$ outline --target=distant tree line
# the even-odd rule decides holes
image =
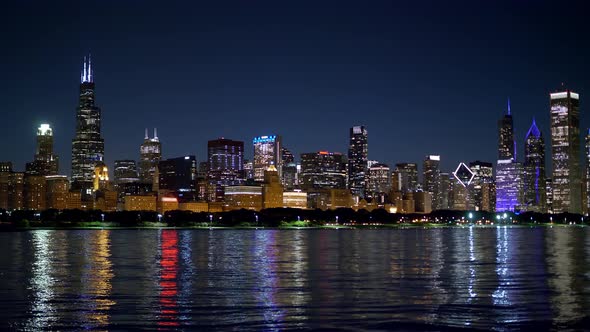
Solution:
[[[496,213],[473,211],[436,210],[429,214],[400,214],[390,213],[383,209],[376,209],[369,211],[364,209],[356,210],[349,208],[340,208],[333,210],[307,210],[288,208],[273,208],[259,211],[253,211],[245,209],[216,213],[183,211],[179,210],[169,211],[162,215],[152,211],[129,211],[103,212],[99,210],[59,210],[51,209],[43,211],[36,211],[20,210],[9,212],[0,209],[0,221],[4,226],[9,225],[13,227],[76,227],[83,226],[88,223],[101,222],[107,225],[126,227],[137,227],[156,222],[164,223],[169,226],[221,226],[228,227],[245,226],[278,227],[286,223],[299,221],[311,226],[322,226],[328,224],[350,225],[375,224],[394,224],[420,222],[437,223],[447,224],[456,222],[475,223],[482,221],[492,221],[498,223],[576,223],[588,223],[586,218],[580,215],[566,213],[550,215],[532,212],[527,212],[518,214],[510,213]]]

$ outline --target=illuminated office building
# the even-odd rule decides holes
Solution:
[[[474,176],[473,180],[468,188],[468,190],[470,205],[476,210],[481,211],[494,212],[496,204],[496,194],[494,177],[493,172],[493,164],[491,163],[479,161],[469,162],[469,169],[473,172]]]
[[[82,192],[85,197],[92,193],[92,189],[94,169],[97,163],[103,161],[104,157],[104,141],[101,135],[101,109],[95,105],[95,85],[93,75],[93,71],[90,56],[84,63],[81,79],[79,103],[77,110],[76,121],[76,132],[75,137],[72,142],[72,187]]]
[[[321,151],[316,153],[305,153],[301,154],[301,186],[303,190],[324,189],[346,189],[346,157],[339,153],[332,153],[325,151]]]
[[[60,210],[67,209],[67,204],[69,193],[69,182],[66,175],[53,175],[51,176],[46,176],[46,191],[47,189],[46,198],[46,209],[56,209]]]
[[[523,180],[522,176],[523,172],[523,168],[521,163],[509,159],[507,160],[497,160],[496,177],[496,212],[511,211],[518,211],[522,208],[523,196]]]
[[[423,165],[423,190],[430,193],[432,200],[431,208],[434,210],[441,209],[442,203],[441,187],[440,174],[440,155],[428,155],[425,159]]]
[[[416,191],[418,188],[418,169],[416,163],[398,163],[392,175],[394,178],[393,180],[396,187],[393,188],[394,191],[399,191],[403,194]]]
[[[154,178],[158,164],[161,160],[162,156],[162,146],[157,135],[157,129],[154,129],[154,137],[152,138],[149,137],[148,131],[146,128],[145,133],[144,141],[140,147],[139,176],[141,182],[148,183],[154,183]]]
[[[371,166],[368,171],[367,184],[367,196],[373,198],[373,200],[380,199],[379,203],[384,203],[384,199],[385,195],[389,193],[391,189],[391,184],[390,169],[388,165],[380,163],[376,163]]]
[[[264,172],[269,166],[273,165],[277,168],[280,177],[282,175],[281,148],[282,147],[281,136],[271,135],[269,136],[260,136],[253,139],[254,154],[253,167],[253,179],[258,182],[264,181]]]
[[[279,208],[283,207],[283,187],[280,180],[277,169],[272,165],[265,171],[265,178],[264,183],[262,187],[262,204],[264,209],[271,208]]]
[[[139,181],[137,168],[135,160],[116,160],[114,163],[114,178],[115,184],[119,185],[125,183],[131,183]]]
[[[553,213],[567,212],[574,213],[581,213],[582,202],[581,195],[582,184],[581,182],[580,159],[580,151],[581,147],[580,130],[579,95],[571,91],[567,90],[566,91],[553,93],[550,94],[550,115],[553,173],[552,177],[553,197]]]
[[[529,211],[542,212],[546,212],[546,198],[545,169],[545,144],[541,133],[533,119],[532,125],[526,135],[525,141],[524,154],[524,200],[523,209]]]
[[[348,186],[352,193],[362,198],[365,197],[366,184],[368,168],[368,136],[367,129],[363,126],[355,126],[350,129],[350,137],[348,155]]]
[[[244,142],[221,138],[208,141],[208,151],[207,176],[208,184],[211,189],[209,200],[221,202],[224,198],[224,187],[231,186],[240,185],[244,183]]]
[[[38,175],[26,175],[24,178],[24,209],[31,210],[42,211],[46,209],[46,194],[47,190],[46,185],[46,180],[44,176]]]
[[[498,158],[496,172],[496,211],[500,212],[505,211],[518,211],[521,207],[523,200],[522,192],[523,187],[522,168],[522,164],[517,162],[515,147],[513,121],[510,105],[508,101],[507,112],[498,123],[499,131]]]
[[[26,173],[33,175],[40,175],[44,176],[49,175],[56,175],[58,172],[58,157],[53,152],[53,131],[49,124],[41,124],[37,131],[37,146],[34,161],[26,164]]]

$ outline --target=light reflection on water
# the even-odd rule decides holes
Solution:
[[[520,330],[526,328],[565,330],[590,326],[590,228],[467,228],[440,229],[358,230],[229,230],[219,231],[155,230],[37,231],[0,234],[0,252],[12,254],[0,255],[0,329],[37,330],[126,330],[139,328],[180,330],[190,327],[238,330],[333,329],[423,330],[465,327],[498,330]]]

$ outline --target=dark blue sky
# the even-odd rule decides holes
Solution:
[[[285,145],[296,154],[321,150],[346,152],[349,126],[365,124],[369,132],[369,158],[390,164],[398,162],[422,162],[425,154],[441,154],[445,170],[452,171],[459,161],[483,160],[493,162],[497,157],[497,123],[511,98],[519,151],[534,115],[549,145],[549,92],[557,89],[562,81],[581,95],[582,129],[590,126],[585,100],[590,84],[590,58],[588,12],[583,1],[269,1],[161,1],[10,1],[3,2],[0,12],[0,108],[2,123],[0,134],[0,160],[11,160],[20,171],[34,156],[36,127],[43,121],[54,126],[56,149],[61,159],[61,173],[70,173],[71,140],[74,135],[79,78],[84,54],[92,52],[98,105],[102,108],[107,163],[117,159],[137,159],[145,127],[158,127],[165,158],[195,153],[199,162],[206,158],[206,141],[222,136],[245,141],[247,157],[252,155],[251,139],[257,135],[282,134]]]

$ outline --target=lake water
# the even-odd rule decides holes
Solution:
[[[122,330],[137,329],[160,330],[287,330],[291,329],[356,330],[446,330],[450,329],[515,330],[533,328],[537,330],[578,330],[590,327],[590,228],[575,227],[533,228],[466,228],[435,229],[343,230],[43,230],[0,234],[0,330]]]

